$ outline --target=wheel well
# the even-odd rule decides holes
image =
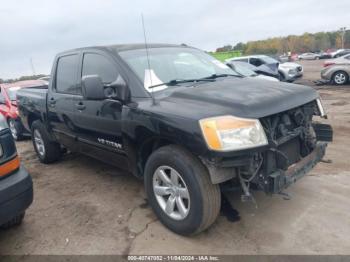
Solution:
[[[167,139],[159,138],[155,138],[149,140],[143,144],[140,148],[138,152],[138,159],[137,163],[140,175],[143,176],[143,173],[145,165],[149,157],[153,152],[161,147],[172,144],[174,144],[175,143]]]
[[[29,114],[28,117],[28,125],[31,130],[31,127],[34,121],[39,120],[40,120],[42,119],[38,116],[34,114]]]
[[[286,78],[283,71],[279,70],[278,71],[279,75],[281,80],[284,80]]]
[[[339,70],[335,71],[332,75],[332,79],[335,75],[336,74],[340,72],[344,73],[348,78],[349,76],[349,75],[346,71],[342,70]]]

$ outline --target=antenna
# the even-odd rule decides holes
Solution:
[[[146,32],[145,27],[143,14],[141,12],[142,28],[143,28],[144,40],[146,52],[148,66],[148,70],[151,87],[153,85],[152,82],[152,77],[151,66],[149,56],[148,47],[147,43]],[[153,89],[151,89],[151,93],[152,101],[153,105],[155,105],[155,100],[153,94]]]

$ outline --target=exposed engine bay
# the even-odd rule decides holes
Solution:
[[[316,101],[314,101],[296,108],[260,119],[269,143],[269,147],[266,151],[257,153],[250,159],[250,164],[243,166],[238,169],[238,174],[240,182],[244,192],[243,198],[252,198],[249,190],[252,186],[267,193],[279,193],[286,187],[307,173],[314,165],[321,160],[324,155],[327,142],[332,141],[332,130],[329,125],[313,123],[313,116],[320,115],[319,109]]]

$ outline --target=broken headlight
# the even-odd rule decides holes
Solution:
[[[202,132],[206,142],[209,148],[216,151],[232,151],[251,148],[261,146],[267,145],[268,143],[266,136],[260,121],[256,119],[252,119],[240,118],[232,116],[222,116],[216,117],[203,119],[199,121]]]

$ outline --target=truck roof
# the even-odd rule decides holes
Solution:
[[[60,53],[60,54],[73,51],[77,51],[87,49],[108,49],[117,52],[127,51],[129,50],[144,49],[145,47],[145,43],[135,43],[131,44],[118,44],[112,45],[92,46],[84,47],[67,50]],[[155,48],[174,47],[190,47],[188,46],[183,44],[179,45],[174,44],[154,43],[147,43],[147,48]]]

